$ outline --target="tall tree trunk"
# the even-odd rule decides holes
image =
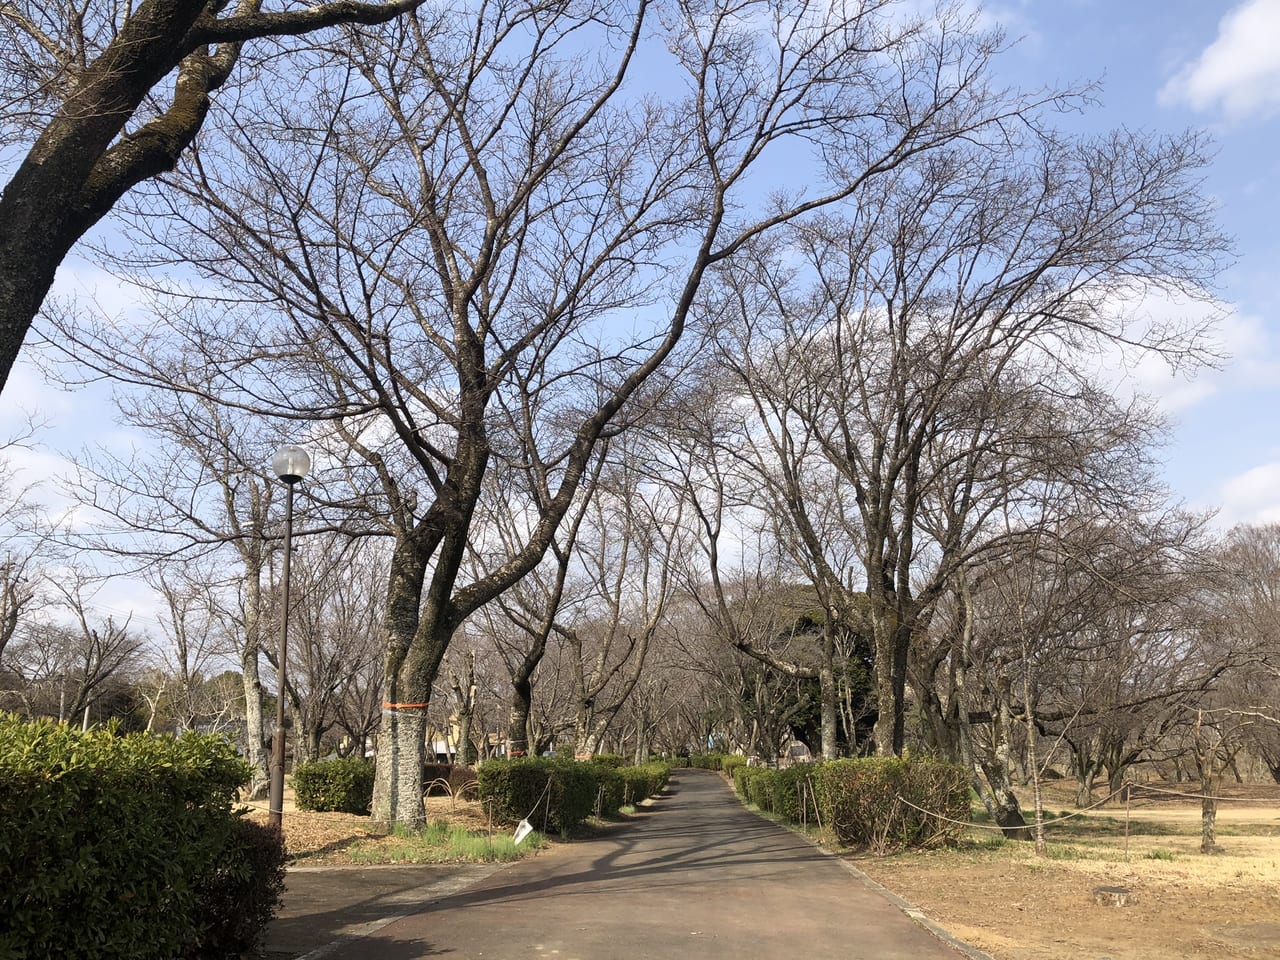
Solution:
[[[383,706],[378,737],[372,817],[376,822],[416,829],[425,823],[422,780],[426,718],[432,675],[424,684],[423,653],[416,641],[420,625],[420,609],[427,564],[412,534],[399,536],[391,559],[385,620],[388,638],[383,681]]]
[[[517,757],[528,755],[530,748],[529,724],[531,712],[531,683],[526,679],[513,681],[513,691],[507,731],[508,756]]]
[[[263,713],[263,693],[259,665],[262,599],[261,594],[261,566],[246,562],[245,636],[239,653],[245,704],[245,756],[252,770],[250,784],[249,800],[261,800],[267,797],[270,781],[268,766],[268,753],[264,746]]]
[[[1204,855],[1216,852],[1216,822],[1217,802],[1216,797],[1220,776],[1220,767],[1217,749],[1218,743],[1212,728],[1206,729],[1202,712],[1198,711],[1194,727],[1194,754],[1200,777],[1202,835],[1200,850]]]
[[[828,650],[819,669],[821,708],[821,750],[823,760],[833,760],[839,758],[837,695],[835,672],[831,661],[830,650]]]
[[[462,678],[455,674],[451,678],[451,683],[455,697],[458,720],[458,761],[465,765],[470,765],[476,762],[476,750],[472,740],[472,728],[475,703],[475,651],[469,651],[466,657],[466,668]]]
[[[838,694],[834,664],[835,654],[835,626],[836,610],[828,604],[823,627],[822,655],[819,670],[821,741],[822,759],[833,760],[839,758],[838,729]]]
[[[1003,830],[1005,836],[1011,839],[1032,840],[1032,834],[1026,823],[1012,785],[1010,773],[1012,768],[1009,734],[1012,719],[1008,704],[1009,681],[1002,676],[998,686],[999,702],[996,709],[992,711],[992,749],[990,758],[980,764],[991,789],[995,803],[993,812],[997,823]]]

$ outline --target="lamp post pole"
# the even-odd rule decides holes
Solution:
[[[285,758],[285,703],[287,695],[286,674],[290,594],[290,571],[294,492],[294,488],[306,475],[310,467],[310,458],[301,447],[290,445],[280,449],[273,458],[272,465],[277,475],[287,486],[285,529],[283,547],[281,614],[277,665],[278,685],[276,724],[273,741],[269,799],[268,827],[278,832],[283,832],[282,822]]]

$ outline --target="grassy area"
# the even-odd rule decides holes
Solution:
[[[355,841],[346,851],[351,861],[358,863],[435,863],[458,862],[506,862],[520,859],[545,846],[547,842],[542,834],[534,832],[516,846],[510,832],[490,834],[471,831],[460,825],[436,820],[420,833],[398,831],[386,837],[370,837]]]

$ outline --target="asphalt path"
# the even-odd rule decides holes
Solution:
[[[363,935],[315,952],[329,960],[410,960],[441,956],[457,960],[665,960],[688,957],[710,960],[958,960],[965,954],[932,934],[845,865],[788,831],[744,810],[718,775],[681,770],[661,798],[629,824],[611,828],[600,838],[563,845],[494,873],[460,893],[425,903],[419,912],[393,919]]]

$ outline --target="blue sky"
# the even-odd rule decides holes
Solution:
[[[1280,269],[1280,0],[1248,0],[1236,3],[1135,0],[1025,0],[986,5],[984,15],[1020,41],[1002,61],[1002,74],[1022,86],[1098,78],[1102,83],[1100,107],[1075,122],[1091,130],[1118,126],[1170,132],[1196,126],[1212,132],[1218,152],[1206,178],[1206,189],[1220,205],[1220,223],[1236,243],[1237,261],[1224,273],[1215,292],[1223,312],[1220,340],[1232,357],[1221,371],[1204,371],[1191,382],[1166,377],[1157,365],[1143,365],[1137,386],[1158,396],[1175,423],[1171,444],[1164,452],[1166,478],[1176,495],[1194,507],[1219,509],[1219,524],[1280,520]]]
[[[1103,130],[1117,125],[1170,132],[1194,126],[1211,130],[1217,145],[1217,158],[1207,174],[1206,188],[1220,205],[1220,224],[1235,240],[1239,257],[1213,292],[1222,315],[1221,342],[1234,357],[1220,370],[1204,371],[1192,381],[1174,378],[1159,364],[1145,364],[1129,374],[1136,388],[1155,395],[1176,423],[1165,455],[1166,478],[1176,497],[1194,507],[1219,509],[1219,524],[1280,520],[1280,289],[1276,282],[1280,257],[1280,0],[1208,3],[1185,0],[1005,0],[984,6],[983,19],[1002,25],[1017,43],[999,62],[998,80],[1027,88],[1095,79],[1102,82],[1099,108],[1069,122],[1081,128]],[[16,451],[12,456],[28,483],[58,473],[63,454],[89,442],[127,442],[110,421],[99,390],[62,394],[45,385],[29,363],[22,363],[0,399],[0,436],[11,434],[27,410],[51,422],[37,449]],[[128,310],[130,296],[109,276],[73,256],[60,274],[59,291],[96,298],[109,313]],[[133,605],[126,587],[107,606],[117,613]]]

